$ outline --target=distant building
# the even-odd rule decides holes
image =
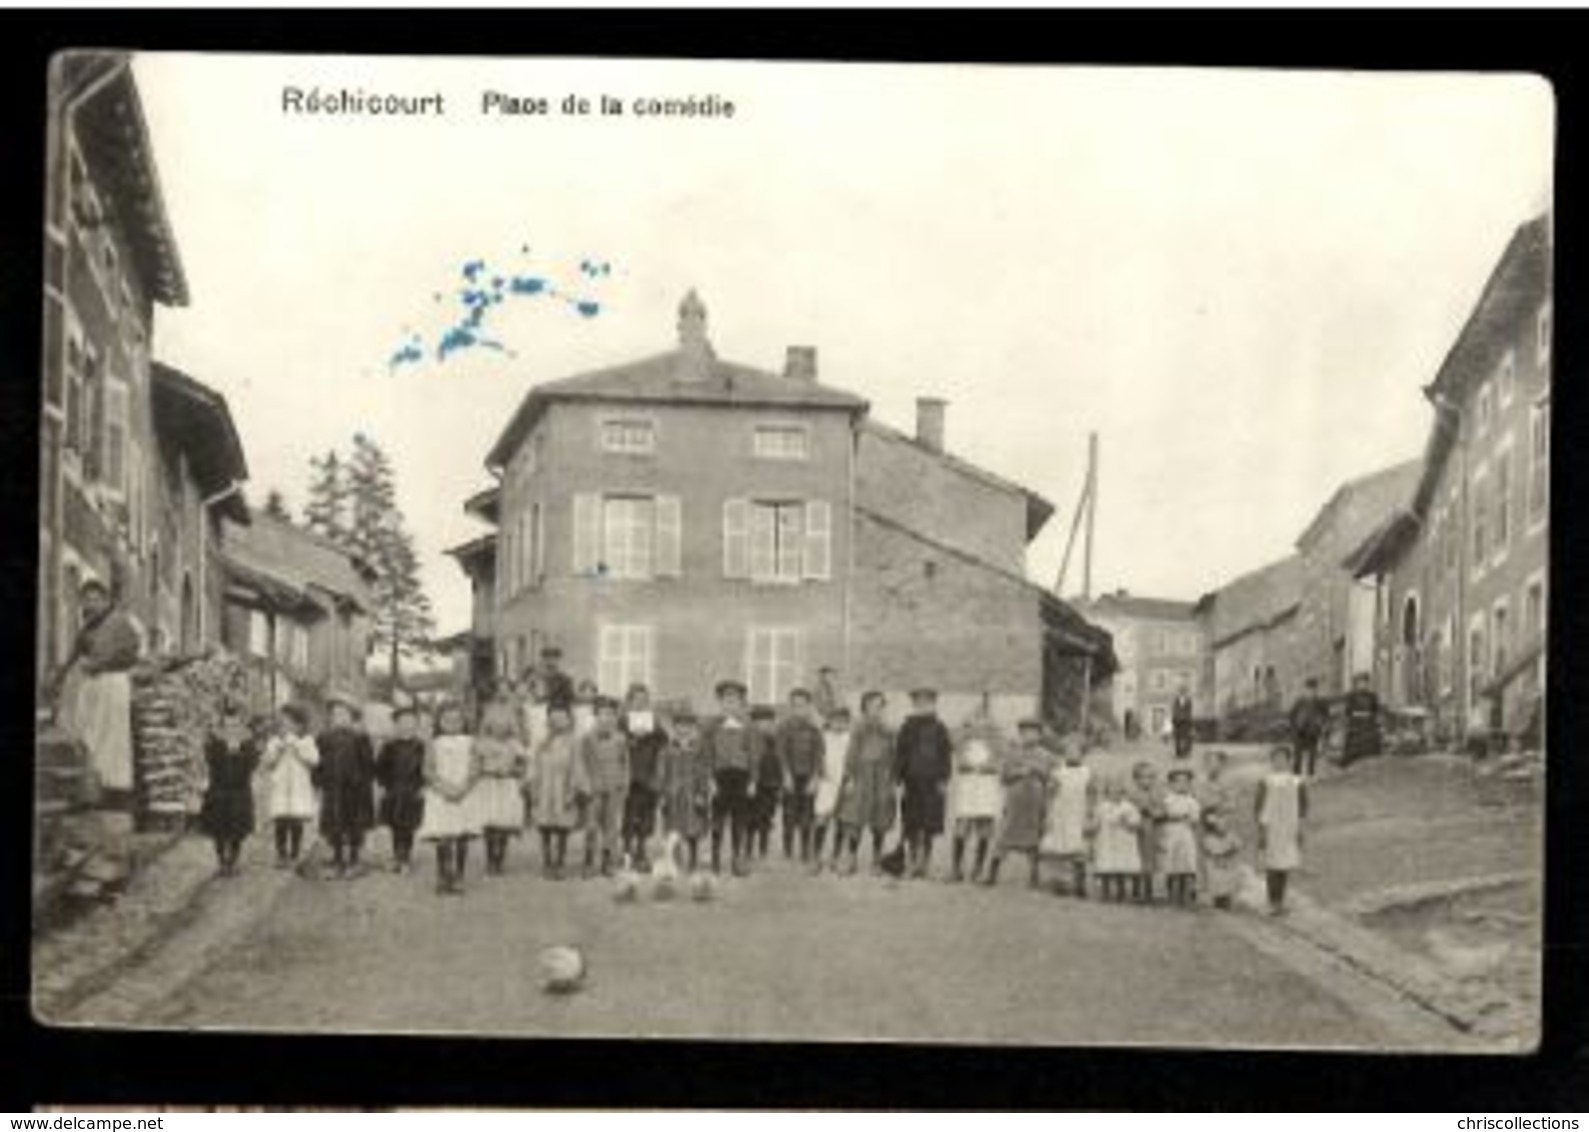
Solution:
[[[782,374],[720,360],[708,340],[705,307],[692,292],[679,307],[677,348],[652,357],[532,387],[486,458],[499,483],[465,505],[496,530],[450,551],[472,579],[474,672],[521,674],[548,643],[562,647],[568,669],[619,695],[633,682],[646,682],[662,696],[707,703],[718,679],[741,677],[757,702],[777,702],[830,666],[851,698],[873,685],[898,696],[921,683],[937,685],[950,715],[985,702],[1004,719],[1031,712],[1066,683],[1046,665],[1090,663],[1096,680],[1112,665],[1107,637],[1024,577],[1025,547],[1053,509],[1038,496],[944,451],[942,402],[922,401],[916,437],[904,436],[867,419],[867,402],[817,381],[815,350],[793,346]]]
[[[1169,723],[1172,702],[1183,687],[1193,698],[1196,717],[1212,716],[1215,707],[1204,668],[1207,649],[1204,630],[1192,602],[1140,596],[1121,590],[1101,595],[1083,608],[1088,618],[1111,634],[1119,668],[1109,688],[1115,722],[1129,733],[1138,729],[1157,736]]]
[[[1216,591],[1208,601],[1201,603],[1212,662],[1215,712],[1222,721],[1235,712],[1257,708],[1281,709],[1301,688],[1304,664],[1298,620],[1308,567],[1304,555],[1296,554],[1241,576]]]
[[[375,571],[354,554],[318,534],[259,511],[248,526],[227,524],[225,540],[226,604],[223,643],[247,663],[254,709],[266,712],[292,699],[317,704],[333,693],[364,698],[372,606],[370,587]]]
[[[1516,230],[1426,393],[1435,415],[1417,483],[1401,507],[1348,556],[1346,565],[1374,586],[1377,597],[1375,675],[1381,693],[1392,705],[1428,708],[1447,735],[1526,728],[1545,694],[1552,318],[1550,217],[1542,215]]]

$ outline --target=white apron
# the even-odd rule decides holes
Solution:
[[[1050,805],[1047,826],[1041,846],[1043,852],[1061,856],[1083,856],[1087,850],[1086,827],[1088,815],[1088,789],[1092,775],[1091,769],[1084,765],[1075,766],[1061,765],[1055,772],[1056,791]]]
[[[1301,777],[1291,773],[1275,773],[1264,779],[1264,802],[1258,817],[1259,823],[1265,834],[1264,863],[1267,869],[1277,871],[1290,871],[1300,867],[1300,801]]]
[[[133,785],[133,748],[131,726],[131,682],[128,672],[106,672],[91,676],[73,668],[62,697],[62,726],[81,740],[89,752],[90,762],[103,789],[130,791]]]

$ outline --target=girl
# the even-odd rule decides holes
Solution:
[[[517,713],[511,701],[497,700],[487,705],[482,715],[478,737],[474,743],[478,780],[473,792],[476,811],[484,833],[487,875],[502,875],[509,841],[521,833],[525,822],[523,791],[528,759],[520,739]]]
[[[1101,897],[1106,901],[1123,902],[1127,897],[1128,881],[1134,884],[1142,872],[1138,833],[1143,818],[1136,806],[1127,796],[1123,783],[1114,777],[1105,782],[1095,813],[1096,833],[1094,867],[1099,879]]]
[[[1242,844],[1241,839],[1230,827],[1227,810],[1217,807],[1204,810],[1202,822],[1201,854],[1207,893],[1214,907],[1223,910],[1229,909],[1240,887],[1240,869],[1238,857]]]
[[[252,777],[260,762],[259,748],[249,729],[246,713],[240,704],[229,702],[224,705],[216,730],[206,740],[205,751],[208,779],[200,816],[201,828],[213,839],[221,877],[235,875],[241,844],[252,831],[254,820]]]
[[[1001,743],[997,730],[984,709],[965,724],[956,746],[953,790],[954,826],[952,879],[957,882],[965,880],[964,859],[968,842],[975,839],[975,853],[970,877],[974,883],[982,875],[1002,801],[1002,791],[999,780]]]
[[[660,770],[661,805],[667,833],[678,836],[686,848],[688,871],[693,874],[699,866],[699,839],[709,832],[712,769],[694,712],[686,707],[674,714],[668,743],[662,750]]]
[[[422,821],[424,801],[424,771],[426,743],[419,735],[417,713],[413,706],[401,706],[392,714],[396,735],[382,743],[376,762],[376,779],[381,787],[380,820],[390,829],[393,849],[393,871],[399,873],[412,871],[412,850],[415,834]]]
[[[848,748],[851,717],[848,707],[836,707],[826,717],[823,732],[822,764],[817,772],[813,805],[813,834],[812,875],[819,875],[823,869],[822,858],[824,843],[829,831],[833,830],[832,865],[836,868],[840,861],[842,837],[837,826],[837,805],[843,780]]]
[[[895,801],[893,783],[894,734],[885,719],[886,699],[880,691],[869,691],[862,697],[862,719],[850,736],[838,814],[848,850],[847,874],[857,872],[860,834],[863,829],[871,830],[871,871],[880,874],[884,838],[895,821]]]
[[[1084,764],[1080,742],[1072,736],[1064,741],[1063,761],[1054,774],[1054,789],[1042,850],[1071,866],[1073,895],[1086,899],[1086,874],[1089,830],[1094,799],[1094,787],[1091,769]]]
[[[438,894],[461,894],[469,841],[479,833],[480,826],[471,794],[480,773],[473,741],[466,733],[465,719],[461,706],[447,703],[438,710],[434,736],[427,751],[425,767],[426,791],[419,837],[436,845]]]
[[[1039,851],[1043,835],[1045,817],[1050,803],[1052,756],[1041,744],[1043,726],[1037,719],[1026,719],[1018,725],[1018,746],[1006,755],[1001,770],[1001,780],[1004,786],[1003,818],[997,848],[982,884],[996,886],[1003,857],[1010,852],[1024,853],[1029,859],[1029,887],[1036,888],[1039,883]]]
[[[1285,895],[1289,875],[1301,865],[1302,824],[1307,815],[1307,794],[1304,780],[1292,770],[1291,754],[1288,748],[1279,745],[1271,751],[1271,771],[1259,784],[1254,801],[1259,833],[1259,846],[1265,865],[1270,914],[1278,916],[1285,913]]]
[[[359,874],[363,838],[374,822],[374,755],[369,735],[356,727],[357,709],[350,700],[333,698],[329,706],[329,725],[317,739],[319,762],[316,768],[321,796],[321,830],[332,845],[335,874],[338,879],[347,879]]]
[[[550,879],[560,879],[564,876],[569,832],[579,822],[575,798],[577,791],[577,763],[572,711],[569,705],[554,702],[547,706],[547,734],[534,751],[530,775],[533,819],[540,834],[543,875]]]
[[[1201,814],[1199,803],[1192,793],[1193,773],[1189,767],[1175,766],[1168,773],[1169,790],[1162,802],[1163,819],[1161,826],[1161,867],[1166,879],[1166,897],[1171,903],[1184,906],[1193,903],[1195,896],[1195,880],[1199,870],[1197,836],[1196,832]]]
[[[573,704],[573,715],[574,733],[577,738],[582,738],[594,728],[595,722],[596,704],[601,695],[595,683],[587,679],[578,683]]]
[[[1145,761],[1135,763],[1132,772],[1132,781],[1127,796],[1139,813],[1138,839],[1141,870],[1132,883],[1132,899],[1139,903],[1150,903],[1154,900],[1153,879],[1157,870],[1159,843],[1159,828],[1163,815],[1162,806],[1163,794],[1154,765]]]
[[[317,803],[312,777],[319,761],[318,746],[308,734],[309,722],[307,711],[301,705],[288,703],[279,712],[280,729],[267,743],[262,762],[270,777],[267,795],[268,809],[273,822],[277,868],[287,868],[300,859],[304,828],[315,815]]]

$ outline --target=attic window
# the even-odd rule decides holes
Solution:
[[[809,432],[805,427],[798,425],[756,425],[753,438],[753,452],[757,458],[784,460],[806,460],[809,455]]]
[[[649,454],[655,452],[655,423],[645,419],[623,418],[603,420],[600,427],[600,442],[602,451],[631,454]]]

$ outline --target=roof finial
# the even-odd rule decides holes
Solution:
[[[707,313],[705,305],[693,287],[681,301],[678,312],[678,334],[681,347],[690,352],[700,354],[710,354],[711,350],[706,331]]]

